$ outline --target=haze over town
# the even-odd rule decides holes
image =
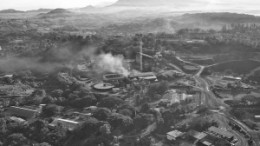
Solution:
[[[251,0],[112,0],[0,0],[0,146],[260,146],[260,20],[258,7],[260,2]]]

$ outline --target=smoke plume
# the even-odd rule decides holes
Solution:
[[[129,71],[125,68],[124,62],[124,58],[120,56],[114,56],[111,54],[102,54],[98,56],[97,55],[95,62],[96,68],[98,71],[99,72],[110,72],[125,75],[123,76],[127,76],[129,75]]]

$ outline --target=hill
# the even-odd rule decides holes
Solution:
[[[72,15],[74,13],[70,11],[65,9],[58,8],[53,10],[52,10],[46,13],[42,13],[38,15],[40,18],[55,18],[64,17],[68,17]]]
[[[32,10],[27,11],[25,12],[30,12],[43,13],[47,13],[53,10],[51,9],[46,9],[40,8],[42,9]]]
[[[50,15],[57,14],[68,14],[73,13],[65,9],[58,8],[53,10],[49,11],[51,12],[46,13]]]
[[[126,33],[149,32],[173,32],[180,29],[185,28],[190,28],[213,29],[221,29],[223,25],[227,25],[235,23],[248,23],[246,24],[253,23],[260,24],[260,17],[258,17],[251,15],[232,13],[200,13],[188,14],[178,15],[175,13],[165,13],[161,15],[147,15],[147,17],[139,17],[131,19],[131,21],[124,21],[120,23],[109,25],[105,27],[103,27],[102,31],[105,32],[113,31],[117,33]]]
[[[187,1],[180,1],[164,0],[120,0],[118,1],[114,4],[111,6],[119,6],[136,7],[158,7],[162,6],[173,7],[183,7],[195,4],[193,0]],[[201,4],[203,4],[197,1],[195,2]]]
[[[249,23],[260,22],[260,18],[256,16],[252,15],[244,14],[232,13],[224,12],[222,13],[204,13],[188,14],[184,14],[182,17],[183,20],[194,20],[206,22],[215,22],[232,23]]]
[[[1,10],[0,13],[24,13],[24,11],[21,11],[13,9],[7,9],[5,10]]]

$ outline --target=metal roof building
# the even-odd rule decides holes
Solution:
[[[24,107],[11,106],[11,108],[10,106],[7,110],[7,113],[11,114],[13,116],[19,117],[24,119],[27,120],[35,118],[37,115],[38,113],[39,115],[39,110],[37,109],[32,109]]]
[[[219,128],[217,128],[213,126],[208,129],[209,132],[224,138],[230,140],[232,140],[234,137],[235,136],[231,133],[227,131],[223,130]]]
[[[76,128],[79,124],[79,122],[71,120],[58,118],[54,119],[54,121],[48,125],[54,127],[59,125],[60,124],[69,130],[72,130]]]

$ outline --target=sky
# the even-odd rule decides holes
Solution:
[[[29,10],[43,8],[78,8],[85,7],[89,5],[98,6],[103,6],[111,4],[117,1],[118,0],[0,0],[0,10],[3,9],[10,9],[25,10]]]
[[[10,9],[25,10],[29,10],[43,8],[78,8],[85,7],[89,5],[98,6],[103,6],[112,4],[116,2],[118,0],[0,0],[0,10],[3,9]],[[198,8],[202,8],[206,10],[222,9],[234,9],[251,10],[255,9],[257,10],[260,4],[260,0],[182,0],[183,2],[192,4],[190,5],[195,7],[194,8],[194,9]],[[173,1],[180,2],[180,0],[179,0],[170,0],[168,1],[175,2]],[[146,0],[144,1],[148,1],[150,0]]]

